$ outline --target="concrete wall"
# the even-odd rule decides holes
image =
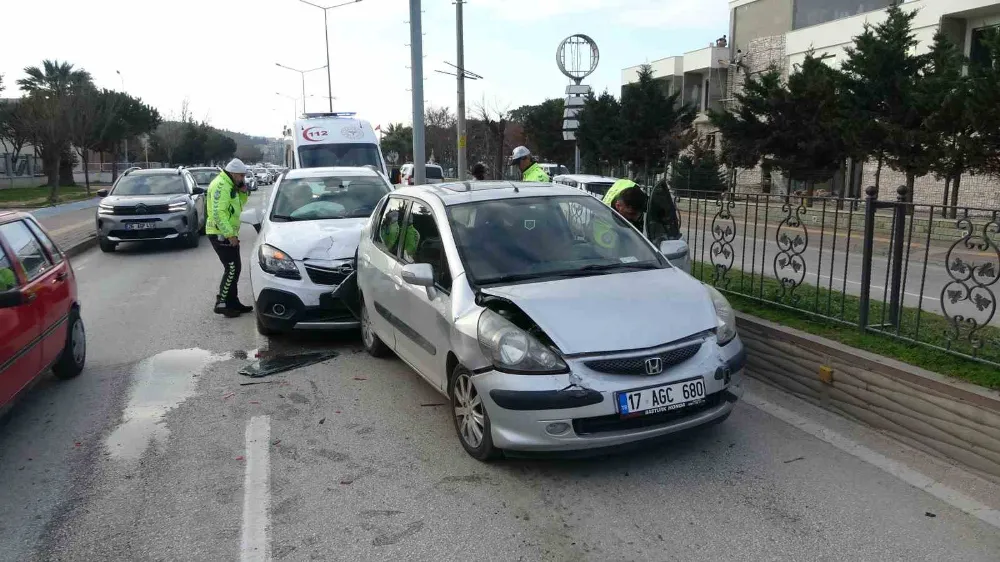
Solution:
[[[905,364],[749,316],[740,315],[738,321],[741,337],[748,351],[746,374],[786,390],[812,403],[886,432],[895,438],[927,453],[961,463],[994,480],[1000,479],[1000,393],[951,379]]]

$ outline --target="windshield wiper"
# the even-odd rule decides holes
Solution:
[[[600,264],[594,264],[582,267],[573,271],[584,272],[594,272],[609,271],[621,269],[644,270],[658,269],[660,268],[659,264],[647,262],[635,262],[633,263],[622,263]]]
[[[288,221],[290,222],[295,221],[306,220],[298,217],[293,217],[284,215],[272,215],[271,218],[273,220]]]

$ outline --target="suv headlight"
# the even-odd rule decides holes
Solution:
[[[718,343],[721,346],[726,344],[736,337],[737,334],[735,313],[731,305],[725,297],[718,290],[711,286],[705,285],[713,302],[718,322],[716,331]]]
[[[168,212],[180,212],[188,210],[188,203],[185,201],[179,201],[181,202],[170,203],[168,207]]]
[[[495,368],[501,371],[519,374],[554,374],[568,372],[568,366],[556,352],[500,315],[490,310],[486,310],[481,314],[478,324],[478,339],[483,353],[491,359]]]
[[[262,244],[259,250],[259,262],[262,270],[275,276],[290,279],[301,279],[299,271],[293,260],[284,252],[270,245]]]
[[[103,203],[99,204],[98,214],[105,215],[109,215],[114,214],[114,208],[111,204]]]

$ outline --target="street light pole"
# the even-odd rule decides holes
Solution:
[[[296,72],[300,73],[301,78],[302,90],[303,113],[305,113],[305,98],[306,100],[304,74],[325,68],[329,66],[323,66],[307,70],[301,70],[277,63],[274,64],[279,67]],[[331,103],[332,106],[332,100]]]
[[[418,186],[426,183],[425,156],[423,77],[422,34],[421,15],[421,0],[409,0],[410,10],[411,75],[412,87],[413,140],[414,174],[414,181]]]
[[[467,160],[466,115],[465,82],[464,45],[463,0],[456,0],[456,23],[457,29],[456,33],[457,41],[457,93],[458,97],[457,106],[457,156],[458,178],[461,182],[467,179]]]
[[[292,124],[294,127],[294,122],[298,115],[298,98],[277,92],[275,94],[293,100],[293,115]],[[303,114],[304,112],[304,104],[303,106]]]
[[[128,148],[127,135],[124,139],[124,144],[125,158],[127,164],[128,162]],[[116,74],[118,74],[120,78],[122,86],[122,93],[125,94],[125,89],[124,80],[122,75],[119,70],[116,70]],[[88,163],[84,163],[85,167]]]
[[[327,12],[332,9],[360,2],[363,0],[354,0],[331,6],[326,7],[315,4],[306,0],[299,0],[306,4],[317,8],[323,10],[324,16],[325,43],[326,45],[326,63],[328,83],[329,110],[332,114],[333,110],[332,100],[335,99],[332,95],[332,79],[330,63],[330,57],[329,36]]]

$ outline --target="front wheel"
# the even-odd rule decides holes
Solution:
[[[111,242],[104,238],[99,238],[99,246],[102,252],[111,253],[115,251],[117,244],[113,242]]]
[[[66,341],[63,349],[52,369],[56,377],[60,379],[70,379],[79,375],[84,368],[86,357],[86,335],[84,325],[78,311],[75,307],[70,312],[68,319]]]
[[[389,356],[391,351],[384,343],[375,332],[368,315],[367,308],[363,300],[359,302],[360,308],[360,317],[362,341],[366,351],[372,356],[378,358],[383,358]]]
[[[463,447],[469,455],[478,460],[486,462],[500,458],[502,451],[493,445],[491,430],[491,423],[483,401],[476,388],[470,372],[459,364],[454,370],[449,386],[449,393],[454,424],[460,441]]]
[[[188,248],[198,248],[200,241],[200,235],[197,229],[193,229],[188,233],[186,234],[183,241],[183,245]]]
[[[279,335],[280,331],[273,329],[268,327],[263,323],[259,314],[255,313],[255,318],[256,328],[259,334],[263,336],[271,337]]]

